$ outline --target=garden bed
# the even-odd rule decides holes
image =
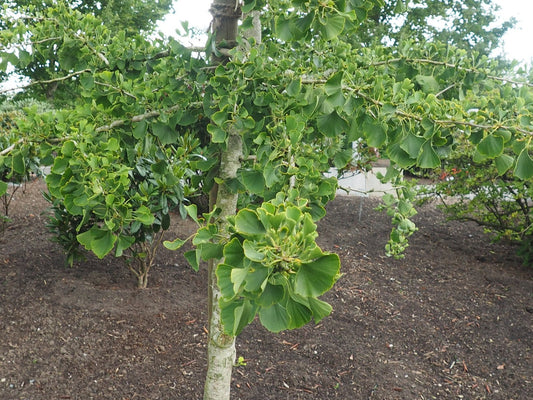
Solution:
[[[473,223],[447,222],[433,204],[425,205],[414,219],[420,230],[413,236],[404,260],[386,258],[383,251],[391,227],[386,215],[373,211],[379,200],[361,197],[340,197],[328,206],[328,215],[319,225],[321,247],[340,254],[343,275],[324,299],[332,304],[334,312],[317,325],[311,324],[298,330],[272,335],[255,322],[238,337],[237,355],[243,359],[233,372],[232,399],[499,399],[533,399],[533,270],[522,267],[511,245],[494,243]],[[16,193],[11,209],[11,220],[0,239],[0,399],[201,399],[206,365],[206,268],[196,273],[188,267],[181,253],[161,250],[146,290],[138,290],[127,268],[114,258],[99,260],[93,257],[72,268],[66,268],[60,248],[49,241],[44,212],[48,204],[42,199],[43,182],[37,179]],[[175,216],[168,238],[192,233],[193,225]]]

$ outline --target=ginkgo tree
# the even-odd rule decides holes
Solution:
[[[402,182],[402,170],[414,167],[437,169],[460,141],[468,141],[472,162],[493,162],[500,174],[509,173],[526,183],[533,178],[531,151],[533,98],[529,83],[520,76],[499,77],[491,71],[498,65],[488,58],[437,42],[419,43],[404,41],[393,47],[355,45],[347,40],[374,9],[382,5],[380,0],[245,0],[214,0],[212,4],[212,33],[205,49],[188,49],[173,39],[155,39],[112,33],[94,16],[80,14],[60,2],[37,15],[22,7],[1,34],[2,64],[23,68],[46,47],[58,53],[53,76],[46,82],[67,83],[80,91],[72,107],[47,113],[29,109],[17,128],[21,137],[1,152],[0,165],[22,159],[28,148],[41,154],[41,162],[52,167],[46,179],[57,223],[70,245],[80,244],[100,257],[109,254],[147,256],[135,246],[150,242],[170,225],[169,210],[175,207],[198,223],[198,230],[191,238],[178,238],[164,244],[174,250],[190,240],[195,247],[184,254],[195,270],[208,261],[209,312],[208,367],[204,399],[229,399],[236,336],[258,316],[262,325],[274,332],[296,328],[328,316],[332,308],[320,298],[340,276],[340,258],[316,245],[316,222],[325,215],[325,205],[336,196],[337,181],[325,174],[332,166],[342,171],[354,162],[354,142],[375,148],[392,163],[384,178],[396,184],[396,195],[383,199],[394,224],[387,250],[392,255],[401,253],[415,228],[409,218],[415,213],[412,205],[413,189]],[[209,195],[210,210],[201,213],[190,199],[201,194]]]

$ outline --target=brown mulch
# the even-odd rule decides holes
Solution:
[[[318,325],[312,324],[298,330],[272,335],[255,322],[238,337],[237,351],[246,363],[233,369],[232,399],[498,399],[533,399],[533,270],[522,266],[511,245],[495,244],[475,224],[447,222],[434,205],[425,205],[415,219],[420,230],[412,239],[403,261],[384,257],[384,247],[391,225],[386,215],[374,211],[376,199],[344,197],[331,202],[327,217],[319,223],[321,247],[341,255],[343,276],[325,297],[335,311]],[[49,240],[44,212],[47,205],[40,193],[44,185],[38,179],[17,193],[10,212],[11,219],[0,239],[0,399],[48,400],[53,399],[201,399],[206,363],[206,268],[197,273],[189,268],[180,252],[161,251],[146,290],[136,290],[134,279],[119,260],[91,258],[73,268],[65,267],[61,249]],[[176,218],[168,237],[185,236],[194,227]]]

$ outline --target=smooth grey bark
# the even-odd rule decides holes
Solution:
[[[226,334],[223,328],[219,303],[221,293],[217,283],[216,267],[223,260],[210,260],[208,268],[208,309],[209,323],[208,346],[208,368],[204,390],[204,400],[230,400],[230,393],[232,369],[235,362],[235,336]],[[211,193],[210,204],[221,209],[220,219],[221,223],[220,232],[224,231],[227,217],[236,214],[238,194],[231,191],[224,183],[237,177],[237,173],[241,165],[241,160],[243,156],[242,139],[240,132],[230,126],[225,150],[221,152],[219,178],[223,181]],[[211,9],[213,20],[212,26],[214,31],[217,46],[228,48],[234,47],[237,41],[238,21],[241,16],[239,0],[214,0]],[[253,19],[253,27],[244,33],[246,38],[253,38],[256,44],[261,43],[261,32],[259,16],[259,12],[255,11],[251,15]],[[224,63],[224,58],[217,58],[215,62]]]
[[[208,267],[208,316],[209,320],[208,337],[208,367],[204,390],[204,400],[230,400],[230,394],[232,370],[235,360],[235,336],[226,334],[223,328],[219,303],[221,295],[217,282],[216,267],[223,260],[210,260]],[[242,152],[242,139],[239,133],[230,127],[225,150],[221,152],[219,178],[223,181],[211,193],[210,203],[221,209],[220,219],[221,223],[220,232],[224,231],[227,217],[235,214],[237,205],[238,195],[230,191],[224,182],[237,177],[237,172],[241,164]],[[234,0],[214,0],[210,10],[213,16],[212,28],[214,32],[217,46],[228,48],[235,47],[238,28],[238,21],[241,15],[239,3]],[[224,58],[216,58],[212,61],[224,63]]]
[[[232,369],[235,362],[235,336],[224,333],[219,302],[221,295],[217,282],[216,267],[223,260],[210,260],[208,270],[208,313],[209,317],[208,352],[208,368],[204,390],[204,400],[229,400],[230,392]],[[226,151],[221,154],[220,177],[224,180],[236,178],[242,156],[242,139],[239,133],[233,130],[229,134]],[[216,206],[221,209],[221,231],[223,231],[225,222],[227,216],[235,214],[237,203],[237,194],[230,192],[224,183],[218,186],[216,201]]]

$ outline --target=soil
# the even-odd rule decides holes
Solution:
[[[341,197],[329,204],[327,217],[319,223],[321,247],[341,255],[343,276],[323,298],[335,309],[330,317],[297,330],[272,335],[255,322],[237,338],[237,356],[243,358],[233,372],[232,399],[499,399],[533,399],[533,270],[522,266],[511,244],[492,243],[479,227],[470,223],[448,222],[433,204],[423,207],[415,219],[419,228],[403,260],[385,258],[384,247],[391,226],[387,216],[374,211],[378,200],[358,197]],[[163,249],[151,274],[148,289],[138,290],[127,268],[114,258],[99,260],[93,257],[72,268],[65,267],[61,249],[49,240],[44,211],[47,206],[41,195],[45,185],[38,179],[16,194],[10,212],[11,219],[0,239],[0,399],[48,400],[53,399],[201,399],[206,363],[206,270],[195,272],[188,267],[181,253]],[[168,238],[192,232],[193,225],[175,218]]]

